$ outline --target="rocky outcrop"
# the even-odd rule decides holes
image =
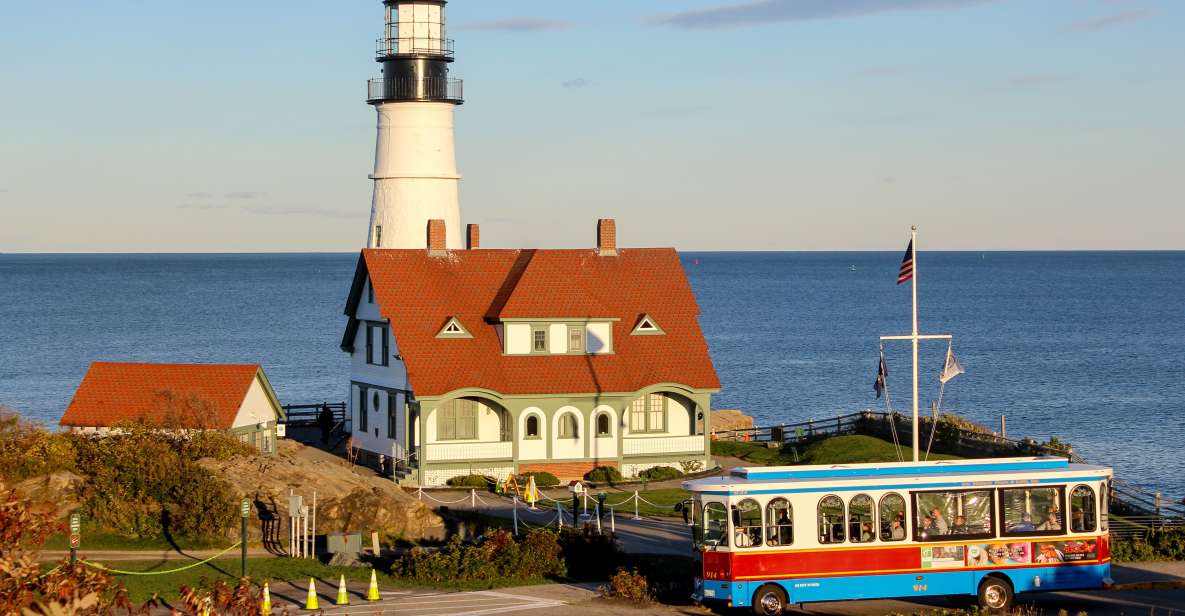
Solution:
[[[751,428],[755,425],[753,418],[738,410],[713,410],[711,414],[711,429],[716,432],[739,429]]]
[[[374,530],[387,537],[397,537],[410,540],[441,537],[444,523],[430,508],[406,493],[391,481],[377,476],[369,469],[351,466],[343,459],[321,450],[288,440],[281,440],[276,455],[237,458],[225,461],[203,460],[200,464],[231,484],[239,497],[249,499],[254,503],[253,512],[260,523],[251,525],[253,535],[267,537],[278,534],[286,537],[286,530],[279,534],[273,526],[287,524],[289,494],[299,494],[310,504],[316,492],[318,534],[342,531],[362,532],[366,536]]]
[[[85,481],[83,477],[67,471],[59,471],[52,473],[24,480],[12,486],[17,495],[31,501],[35,509],[53,512],[57,518],[64,517],[79,507],[81,500],[81,488]]]

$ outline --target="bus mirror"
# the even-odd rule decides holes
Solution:
[[[682,512],[684,508],[684,504],[682,501],[677,503],[674,506],[674,511],[677,512]]]

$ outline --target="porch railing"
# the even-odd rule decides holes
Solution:
[[[685,453],[703,453],[705,448],[705,438],[702,434],[694,436],[668,437],[634,438],[623,438],[623,455],[630,455]]]
[[[507,441],[503,442],[465,443],[433,443],[425,446],[426,460],[431,462],[452,461],[483,460],[496,460],[511,459],[513,455],[513,442]]]

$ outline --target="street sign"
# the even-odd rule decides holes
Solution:
[[[247,499],[243,499],[241,502],[241,518],[248,518],[250,513],[250,501]]]
[[[80,518],[80,514],[74,512],[70,517],[70,545],[71,549],[76,549],[80,547],[80,529],[81,525]]]

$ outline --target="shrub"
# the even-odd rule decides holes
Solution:
[[[481,475],[473,474],[456,476],[447,480],[446,484],[451,487],[476,488],[480,488],[484,489],[489,487],[491,483],[489,479]]]
[[[589,524],[580,529],[567,529],[558,536],[569,577],[576,579],[604,579],[611,574],[621,561],[623,554],[620,547],[610,534],[597,534]]]
[[[76,455],[68,434],[53,433],[38,425],[22,420],[16,412],[6,407],[0,406],[0,477],[10,478],[17,481],[62,470],[71,471],[76,470]]]
[[[544,471],[532,471],[534,472],[523,473],[520,485],[525,486],[529,477],[535,477],[535,482],[537,487],[552,487],[560,485],[560,481],[554,474]]]
[[[1112,558],[1117,561],[1149,561],[1158,560],[1173,561],[1185,559],[1185,528],[1166,528],[1168,529],[1152,530],[1144,539],[1126,539],[1114,538],[1111,548]]]
[[[684,474],[688,474],[695,473],[701,470],[704,466],[702,460],[681,460],[679,463],[681,469]]]
[[[621,473],[617,468],[609,466],[599,466],[594,468],[584,475],[584,479],[590,481],[600,483],[610,483],[619,482],[623,480]]]
[[[639,606],[648,605],[652,600],[652,594],[646,577],[640,574],[636,568],[629,572],[623,567],[619,567],[617,571],[610,579],[608,587],[602,587],[602,594],[608,597],[618,599]]]
[[[522,540],[517,540],[506,530],[498,530],[479,543],[465,543],[456,535],[444,546],[437,550],[414,548],[393,564],[392,573],[415,583],[432,584],[447,582],[510,580],[524,581],[544,577],[560,577],[567,574],[556,533],[548,530],[532,530]]]
[[[684,474],[678,470],[669,466],[655,466],[639,472],[639,478],[649,481],[658,481],[679,478]]]

